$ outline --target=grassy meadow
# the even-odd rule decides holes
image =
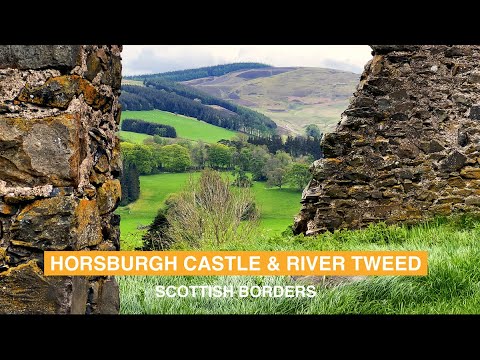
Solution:
[[[180,191],[185,185],[190,176],[197,178],[200,172],[191,173],[177,173],[140,176],[140,185],[141,189],[140,198],[135,202],[118,209],[117,213],[121,215],[121,242],[122,250],[131,250],[141,245],[141,238],[146,226],[150,224],[167,197],[171,194]],[[267,188],[263,182],[255,182],[252,188],[259,209],[261,213],[260,230],[267,234],[280,233],[293,223],[293,216],[299,212],[301,192],[287,188],[280,189],[276,188]]]
[[[152,138],[154,138],[150,135],[144,134],[127,131],[119,131],[119,136],[122,141],[124,141],[137,144],[143,144],[144,140]]]
[[[222,139],[232,139],[237,133],[233,131],[218,127],[193,118],[158,110],[151,110],[149,111],[122,111],[121,119],[139,119],[150,122],[173,126],[176,130],[178,138],[188,139],[196,141],[201,140],[208,143],[215,143]],[[144,139],[152,137],[150,135],[142,134],[138,134],[130,132],[120,131],[119,136],[126,141],[138,143],[142,143]]]
[[[374,276],[338,287],[326,287],[317,284],[317,295],[313,298],[240,298],[236,297],[218,298],[155,298],[155,285],[221,285],[300,285],[288,277],[211,276],[207,277],[185,276],[145,277],[120,277],[121,313],[126,314],[480,314],[480,246],[480,221],[463,218],[437,219],[431,222],[411,227],[399,226],[372,225],[365,230],[328,233],[315,237],[295,237],[285,236],[262,237],[249,243],[226,244],[214,250],[395,250],[429,250],[429,276]]]

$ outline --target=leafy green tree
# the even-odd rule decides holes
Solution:
[[[234,165],[243,171],[250,171],[251,169],[252,157],[252,149],[248,147],[245,147],[235,151],[232,161]]]
[[[305,128],[305,132],[307,136],[310,136],[316,138],[320,138],[322,134],[318,126],[314,124],[310,124]]]
[[[304,164],[310,166],[315,160],[315,158],[311,155],[301,155],[303,156],[296,157],[295,161],[299,163]]]
[[[153,141],[155,144],[162,145],[167,145],[172,143],[172,140],[166,138],[159,135],[154,135],[153,137]]]
[[[266,170],[265,168],[267,163],[271,156],[267,150],[263,147],[255,146],[251,153],[250,170],[252,173],[252,179],[256,181],[265,181],[267,178]]]
[[[303,190],[311,179],[312,176],[309,170],[309,166],[306,164],[297,162],[292,164],[287,168],[286,173],[286,183],[299,190]]]
[[[233,185],[239,187],[250,187],[254,184],[253,183],[248,176],[245,170],[238,166],[237,165],[232,173],[233,177],[234,175],[234,180],[232,184]]]
[[[267,185],[270,186],[276,186],[280,188],[280,190],[285,183],[286,181],[286,170],[283,168],[277,168],[268,172],[267,177]]]
[[[207,152],[208,161],[211,167],[215,169],[225,169],[231,166],[233,150],[232,148],[222,144],[212,144],[208,147]]]
[[[174,141],[176,142],[175,143],[182,146],[186,148],[190,151],[193,147],[193,142],[187,139],[178,139]]]
[[[289,154],[284,151],[277,151],[274,157],[279,163],[282,168],[284,168],[288,166],[293,162],[292,158]]]
[[[193,164],[196,169],[204,169],[207,161],[207,148],[204,142],[202,141],[198,141],[191,149],[191,157]]]
[[[265,170],[268,177],[268,172],[270,172],[274,170],[279,168],[286,169],[292,162],[293,161],[291,156],[285,152],[283,151],[277,151],[275,155],[273,157],[269,158],[265,165]]]
[[[186,148],[180,145],[176,144],[166,145],[160,148],[160,156],[162,167],[164,170],[172,172],[180,172],[184,171],[192,165],[189,152]]]
[[[288,154],[283,151],[277,151],[275,155],[268,160],[265,166],[267,178],[267,185],[272,186],[276,186],[280,188],[285,184],[286,180],[285,176],[288,168],[292,162],[292,157]]]
[[[126,142],[122,142],[122,153],[123,161],[135,164],[137,169],[140,174],[145,175],[151,174],[153,170],[157,168],[160,165],[154,155],[152,148],[146,145],[133,144]]]

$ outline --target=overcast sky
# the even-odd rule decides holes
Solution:
[[[123,60],[123,75],[147,74],[236,62],[259,62],[277,66],[322,67],[331,68],[361,73],[365,64],[371,57],[371,48],[366,45],[124,45],[122,56]]]

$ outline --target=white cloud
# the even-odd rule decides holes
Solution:
[[[363,66],[371,57],[371,49],[366,45],[124,45],[123,56],[123,74],[128,75],[154,73],[192,68],[235,62],[261,62],[276,66],[327,67],[359,73],[363,70]]]

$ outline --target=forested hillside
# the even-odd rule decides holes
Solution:
[[[231,72],[248,69],[252,69],[268,67],[271,65],[262,64],[262,63],[243,62],[241,63],[235,63],[212,66],[190,69],[160,73],[152,74],[129,76],[124,77],[125,79],[132,80],[141,80],[159,78],[174,81],[186,81],[201,78],[215,76],[221,76]]]
[[[253,135],[257,135],[273,133],[276,127],[276,123],[264,115],[241,106],[216,98],[196,89],[169,81],[161,80],[151,80],[146,82],[148,86],[144,87],[132,85],[126,85],[122,87],[122,94],[120,98],[123,110],[136,110],[136,111],[157,109],[187,116],[193,117],[213,125]]]

